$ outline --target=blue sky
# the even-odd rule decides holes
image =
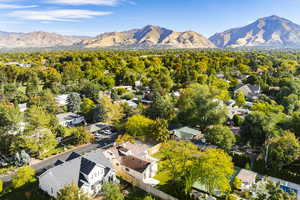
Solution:
[[[230,28],[242,26],[254,21],[258,18],[273,15],[277,15],[291,20],[300,25],[300,0],[0,0],[0,30],[5,31],[18,32],[45,31],[54,32],[71,35],[88,35],[93,36],[104,32],[117,31],[122,31],[134,28],[139,28],[149,24],[157,25],[178,31],[193,30],[198,32],[208,37],[217,32],[220,32]]]

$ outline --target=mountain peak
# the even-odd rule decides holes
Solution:
[[[92,39],[84,40],[79,44],[88,48],[111,47],[156,47],[179,48],[211,48],[215,47],[208,39],[199,34],[191,31],[189,35],[187,32],[176,32],[172,30],[162,27],[154,25],[148,25],[138,29],[133,29],[129,31],[121,32],[114,32],[110,34],[102,34]]]
[[[221,33],[218,33],[213,36],[209,38],[217,47],[229,47],[231,48],[242,47],[296,47],[300,46],[300,26],[284,18],[282,18],[276,15],[272,15],[267,17],[261,18],[254,22],[250,24],[243,27],[231,29]]]

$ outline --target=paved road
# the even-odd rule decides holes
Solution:
[[[37,173],[44,169],[45,168],[47,168],[51,166],[59,159],[63,160],[66,159],[69,154],[74,151],[75,152],[82,154],[86,153],[90,151],[95,150],[98,148],[100,148],[100,145],[98,144],[88,144],[90,145],[82,146],[77,148],[58,155],[45,160],[31,166],[36,170]],[[11,175],[8,175],[0,177],[4,182],[8,182],[11,181],[11,178],[13,174],[9,174]]]

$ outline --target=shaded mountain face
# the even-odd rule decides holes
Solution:
[[[60,35],[55,33],[41,32],[22,33],[18,33],[0,32],[0,48],[36,48],[53,47],[66,46],[70,46],[74,44],[75,43],[80,42],[82,38],[79,37],[69,36]]]
[[[182,32],[177,32],[161,27],[149,25],[141,29],[135,29],[123,32],[114,32],[101,34],[94,38],[83,40],[79,44],[87,48],[115,47],[157,47],[180,48],[211,48],[216,47],[208,39],[201,35],[195,32],[190,31]]]
[[[221,48],[228,47],[232,48],[241,47],[300,47],[300,26],[286,19],[274,15],[272,16],[259,19],[253,23],[243,27],[231,29],[221,33],[218,33],[209,38],[210,41],[214,43],[217,47]]]

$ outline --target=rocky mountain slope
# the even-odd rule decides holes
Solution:
[[[164,28],[158,26],[154,26],[148,25],[141,29],[135,29],[123,32],[114,32],[101,34],[94,38],[83,40],[78,44],[82,46],[88,48],[114,47],[141,47],[139,48],[148,47],[158,47],[181,48],[211,48],[216,47],[208,39],[201,35],[195,32],[191,31],[181,32],[177,32]]]
[[[36,48],[53,47],[66,46],[70,46],[81,41],[82,39],[81,37],[67,36],[61,35],[54,33],[42,32],[20,33],[19,33],[0,32],[0,48]]]
[[[209,38],[217,47],[221,48],[228,47],[232,48],[241,47],[300,47],[300,26],[286,19],[274,15],[267,17],[259,19],[253,23],[243,27],[231,29],[221,33],[218,33]]]

